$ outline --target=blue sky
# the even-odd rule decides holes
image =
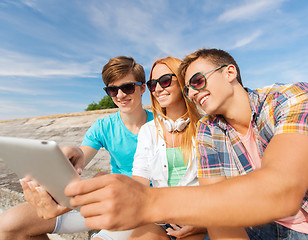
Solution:
[[[180,58],[200,48],[207,47],[224,49],[233,55],[240,67],[244,86],[251,88],[257,88],[277,82],[286,82],[307,81],[308,72],[308,0],[182,0],[109,0],[0,0],[0,120],[78,112],[83,111],[89,103],[98,101],[105,96],[101,74],[102,68],[109,58],[121,55],[132,56],[145,67],[147,79],[152,64],[156,59],[170,55]],[[148,91],[143,98],[144,104],[151,104]]]

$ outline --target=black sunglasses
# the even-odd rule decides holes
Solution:
[[[108,86],[103,88],[110,97],[113,97],[117,96],[118,92],[118,91],[120,88],[122,92],[126,94],[133,94],[135,91],[135,85],[139,85],[140,86],[144,83],[140,82],[136,82],[132,83],[127,83],[120,86]]]
[[[155,80],[155,79],[150,80],[146,83],[148,88],[150,92],[154,92],[156,88],[157,83],[159,83],[162,88],[165,88],[170,86],[172,81],[172,76],[176,76],[175,74],[169,73],[171,74],[167,74],[163,75],[159,78]]]

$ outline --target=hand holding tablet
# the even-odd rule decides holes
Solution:
[[[72,182],[81,179],[79,175],[69,160],[68,160],[54,141],[38,140],[7,137],[0,137],[0,158],[17,174],[19,178],[26,178],[35,180],[46,189],[56,202],[63,206],[71,208],[69,201],[71,199],[64,195],[64,190],[67,185]]]

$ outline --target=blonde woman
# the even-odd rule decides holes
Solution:
[[[197,173],[198,163],[194,142],[196,130],[196,124],[200,117],[195,105],[185,100],[180,87],[183,82],[179,81],[178,68],[182,61],[172,57],[168,57],[156,61],[151,68],[150,79],[147,83],[148,88],[151,93],[151,100],[153,111],[154,120],[149,122],[141,127],[138,138],[138,142],[133,165],[133,178],[138,181],[149,186],[151,182],[153,187],[184,186],[194,186],[198,185]],[[146,225],[136,229],[129,239],[203,239],[207,229],[188,226],[180,226],[175,223],[162,223]]]

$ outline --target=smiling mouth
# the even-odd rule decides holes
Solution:
[[[165,98],[167,95],[161,95],[156,98],[160,99]]]
[[[208,95],[204,97],[200,100],[200,105],[201,105],[207,100],[209,96]]]
[[[119,103],[123,105],[127,104],[130,100],[122,100],[117,102],[119,102]]]

